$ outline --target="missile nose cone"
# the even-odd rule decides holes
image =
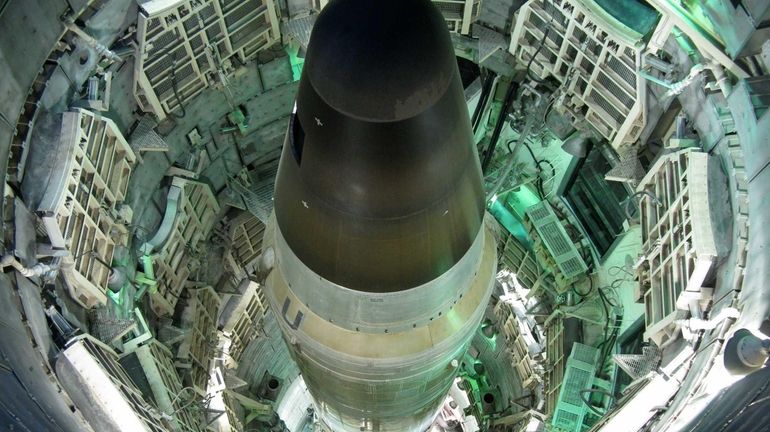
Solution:
[[[454,51],[443,17],[429,0],[332,0],[319,17],[312,32],[297,98],[276,181],[275,208],[277,225],[291,250],[306,266],[322,277],[350,289],[369,292],[396,292],[427,283],[447,271],[467,252],[479,231],[484,210],[481,173]]]
[[[355,118],[371,121],[396,121],[417,115],[435,103],[444,93],[451,81],[455,60],[451,40],[442,16],[428,0],[396,0],[378,1],[338,0],[330,3],[319,17],[314,27],[304,66],[308,77],[319,96],[334,109]]]

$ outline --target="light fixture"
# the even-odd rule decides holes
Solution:
[[[576,131],[565,140],[561,148],[567,153],[575,157],[579,158],[583,158],[587,156],[589,145],[589,138],[582,133],[578,131]]]
[[[732,375],[744,375],[762,367],[768,358],[770,351],[770,339],[761,339],[746,329],[738,329],[726,344],[724,354],[724,361],[725,367]]]

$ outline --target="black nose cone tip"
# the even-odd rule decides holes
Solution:
[[[335,0],[322,11],[313,29],[304,67],[307,75],[319,96],[337,110],[352,117],[370,121],[395,121],[412,117],[424,111],[441,97],[450,83],[456,66],[451,39],[442,15],[429,0]]]
[[[484,212],[481,174],[452,43],[442,15],[429,0],[333,0],[322,12],[313,28],[297,97],[296,113],[286,139],[276,181],[275,218],[287,245],[303,263],[322,278],[354,290],[379,293],[400,291],[416,287],[442,275],[463,257],[478,236]]]

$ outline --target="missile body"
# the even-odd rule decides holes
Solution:
[[[322,425],[333,432],[374,431],[422,432],[429,428],[446,397],[461,360],[482,317],[493,285],[496,262],[495,243],[483,223],[484,209],[481,173],[453,47],[443,18],[429,0],[334,0],[321,12],[312,32],[298,94],[277,173],[273,215],[265,233],[263,260],[270,270],[266,282],[266,295],[277,316],[285,340],[315,402]]]

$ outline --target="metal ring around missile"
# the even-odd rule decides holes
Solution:
[[[447,393],[457,370],[458,359],[463,355],[484,314],[487,299],[493,287],[496,268],[496,254],[495,243],[491,233],[482,226],[482,253],[476,264],[475,274],[465,295],[452,306],[450,312],[416,327],[394,332],[381,331],[374,333],[345,329],[332,320],[321,317],[301,302],[287,282],[280,261],[280,254],[276,252],[277,264],[268,276],[265,291],[272,309],[285,315],[279,323],[294,358],[303,372],[303,376],[316,401],[319,414],[332,430],[354,430],[368,412],[377,412],[376,420],[388,425],[383,431],[404,431],[429,425],[435,415],[434,408]],[[266,228],[264,246],[277,248],[278,228],[273,218]]]
[[[353,290],[334,283],[316,274],[295,255],[281,233],[280,227],[276,226],[274,249],[278,265],[293,293],[301,303],[312,309],[314,313],[325,319],[332,319],[336,325],[347,329],[370,333],[397,332],[420,326],[449,312],[454,305],[463,297],[470,288],[483,251],[484,241],[484,230],[480,229],[473,243],[464,256],[446,272],[432,281],[407,290],[389,293],[372,293]]]

